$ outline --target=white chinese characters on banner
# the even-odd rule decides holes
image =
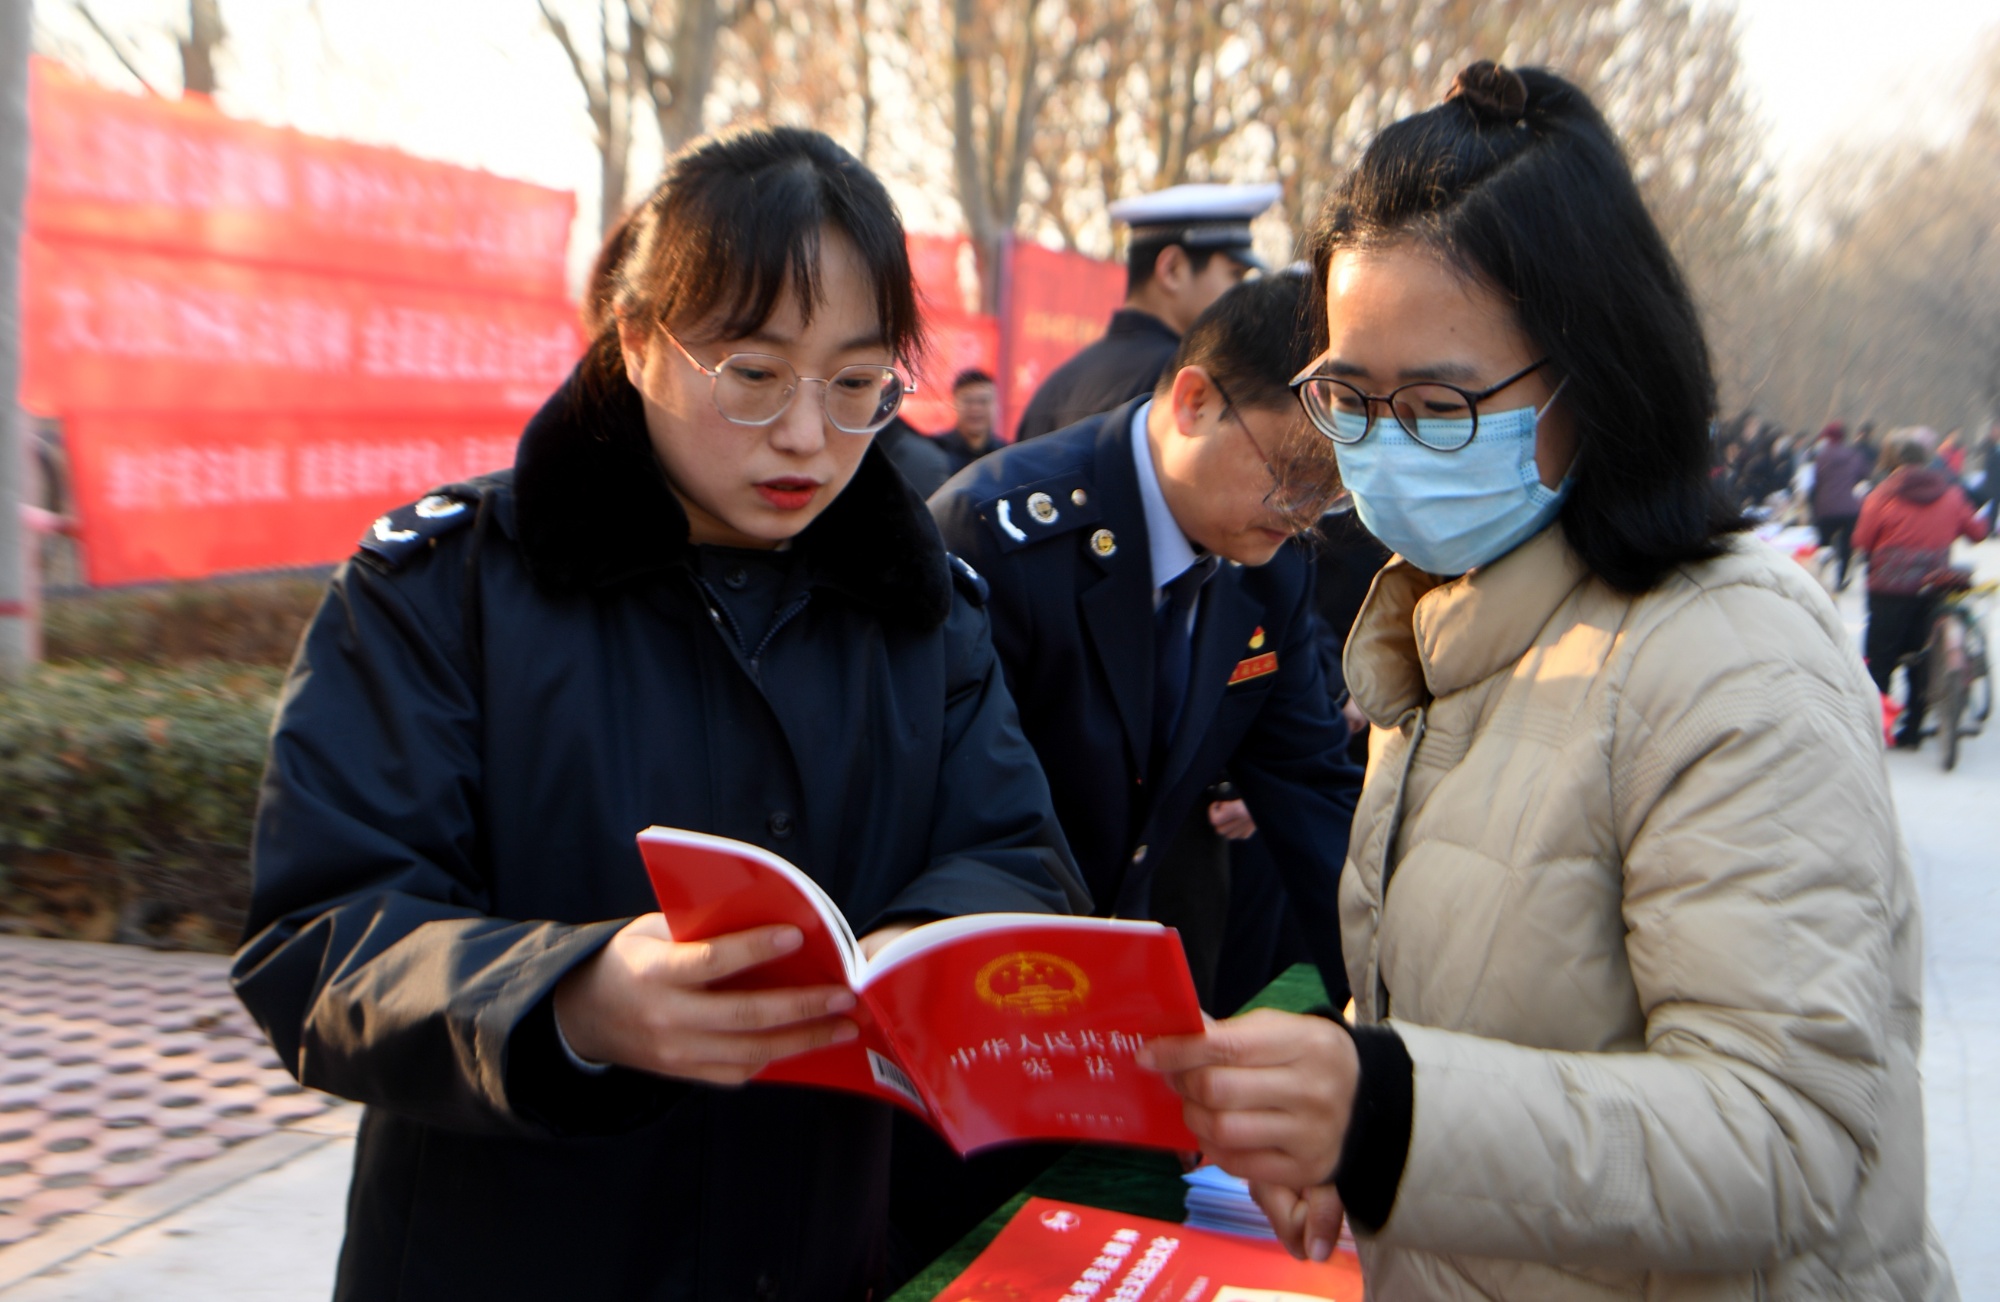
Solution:
[[[342,305],[311,297],[240,293],[200,285],[162,283],[131,274],[51,285],[48,292],[61,309],[48,343],[53,352],[212,364],[224,358],[233,363],[320,374],[345,374],[352,368],[352,316]]]
[[[436,486],[511,465],[515,449],[512,438],[470,436],[454,439],[411,439],[382,442],[328,440],[299,443],[212,443],[113,449],[105,466],[107,503],[118,510],[152,510],[242,506],[298,500],[370,500],[418,496]]]

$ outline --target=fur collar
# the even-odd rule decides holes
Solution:
[[[640,395],[621,373],[607,391],[585,379],[579,367],[529,423],[519,444],[514,480],[515,529],[529,566],[539,581],[557,590],[602,590],[653,581],[691,559],[687,518],[651,448]],[[796,539],[795,547],[816,585],[834,589],[886,619],[926,629],[940,625],[950,610],[952,586],[943,545],[928,510],[878,447],[870,447],[848,488]]]

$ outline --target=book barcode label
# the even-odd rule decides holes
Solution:
[[[872,1049],[866,1050],[874,1080],[879,1084],[899,1094],[920,1110],[928,1115],[928,1109],[907,1075],[893,1062]]]

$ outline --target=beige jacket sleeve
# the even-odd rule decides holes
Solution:
[[[1883,763],[1874,696],[1836,621],[1775,592],[1742,583],[1698,594],[1653,629],[1634,629],[1608,723],[1611,827],[1600,829],[1622,852],[1627,956],[1646,1020],[1645,1052],[1584,1054],[1540,1050],[1473,1035],[1396,1022],[1414,1063],[1414,1115],[1408,1162],[1382,1241],[1435,1251],[1684,1270],[1746,1269],[1793,1254],[1838,1232],[1878,1143],[1877,1118],[1891,1053],[1913,1053],[1914,1031],[1892,997],[1895,932],[1915,919],[1898,881],[1904,874]]]

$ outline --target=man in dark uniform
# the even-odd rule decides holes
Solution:
[[[1216,981],[1214,1006],[1227,1011],[1238,1008],[1293,963],[1309,960],[1312,954],[1284,891],[1282,875],[1265,838],[1258,836],[1241,800],[1211,806],[1209,818],[1230,840],[1230,909]],[[1392,553],[1362,527],[1346,493],[1321,518],[1311,544],[1315,561],[1314,603],[1317,619],[1317,646],[1330,702],[1350,728],[1349,757],[1358,765],[1365,764],[1368,724],[1346,690],[1341,658],[1349,632],[1377,572],[1387,563]]]
[[[1130,223],[1127,296],[1124,306],[1114,313],[1104,336],[1049,374],[1030,401],[1017,428],[1017,442],[1043,435],[1150,393],[1187,327],[1207,308],[1252,271],[1267,269],[1251,248],[1250,222],[1279,198],[1281,187],[1274,185],[1183,185],[1110,205],[1112,220]]]
[[[1346,760],[1347,729],[1328,696],[1317,644],[1313,576],[1306,552],[1288,541],[1304,522],[1278,513],[1270,458],[1314,440],[1285,382],[1311,358],[1294,330],[1304,285],[1290,275],[1242,285],[1216,304],[1184,341],[1156,394],[1032,443],[1004,449],[954,477],[930,503],[948,545],[988,579],[995,642],[1029,737],[1048,773],[1062,823],[1100,913],[1156,917],[1156,869],[1209,786],[1226,768],[1281,863],[1330,990],[1344,987],[1334,893],[1360,773]],[[1204,984],[1202,943],[1219,936],[1221,917],[1173,918],[1195,950],[1197,986]],[[1186,627],[1158,627],[1174,602]]]
[[[1348,731],[1329,698],[1319,657],[1311,562],[1291,536],[1312,523],[1328,493],[1322,483],[1299,492],[1301,449],[1331,454],[1306,424],[1286,382],[1312,355],[1294,330],[1305,289],[1299,277],[1279,276],[1238,286],[1194,323],[1156,393],[1045,438],[999,450],[953,478],[930,503],[948,545],[987,579],[994,641],[1026,734],[1047,773],[1060,821],[1100,914],[1167,921],[1181,930],[1201,990],[1212,980],[1229,901],[1226,851],[1201,810],[1208,787],[1226,768],[1280,864],[1285,888],[1337,1007],[1346,1001],[1335,898],[1361,773],[1346,758]],[[908,1124],[898,1124],[893,1223],[919,1259],[942,1246],[1034,1174],[1036,1154],[1012,1150],[962,1163]],[[1180,841],[1205,833],[1215,872],[1176,877],[1161,866],[1192,858]]]

